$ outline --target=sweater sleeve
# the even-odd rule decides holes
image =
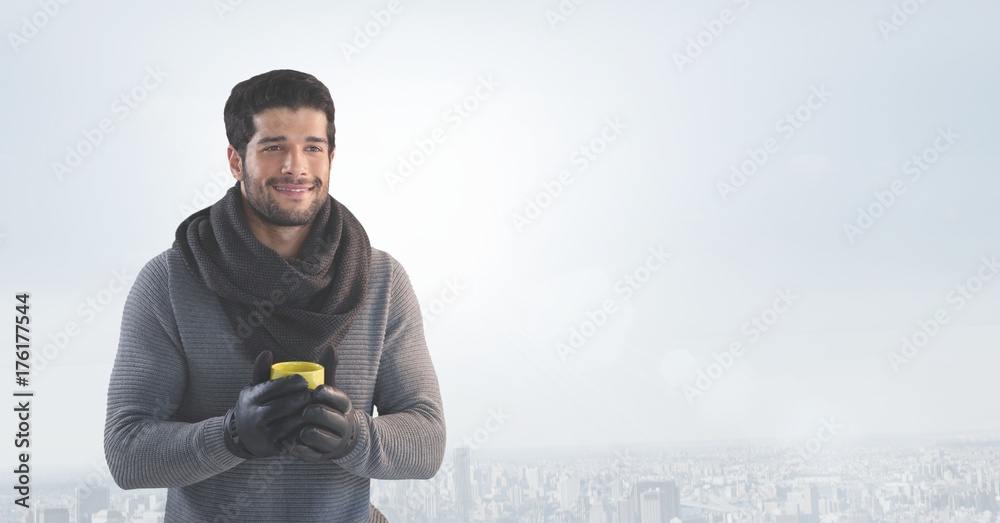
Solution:
[[[109,384],[104,443],[106,459],[115,482],[124,489],[177,487],[195,483],[230,469],[244,461],[227,450],[223,437],[222,417],[213,417],[193,424],[170,419],[181,401],[186,384],[186,365],[179,334],[169,298],[166,253],[150,261],[139,273],[124,305],[118,349]]]
[[[402,266],[394,258],[389,311],[373,400],[379,416],[373,417],[359,409],[354,409],[359,425],[359,439],[352,453],[333,461],[354,474],[375,479],[428,479],[435,475],[443,460],[446,441],[446,430],[439,384],[424,337],[421,311],[408,276]]]

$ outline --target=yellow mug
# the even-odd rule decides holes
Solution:
[[[303,376],[307,381],[309,389],[314,389],[320,385],[324,384],[324,367],[320,364],[302,361],[290,361],[272,364],[270,378],[272,380],[296,374]]]

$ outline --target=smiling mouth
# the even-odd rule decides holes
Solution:
[[[303,195],[309,191],[313,190],[314,186],[304,185],[282,184],[280,185],[274,185],[273,188],[277,191],[290,196],[294,196]]]

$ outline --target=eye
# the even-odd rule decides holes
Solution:
[[[280,148],[281,147],[277,145],[274,145],[267,147],[263,150],[266,151],[279,150]]]

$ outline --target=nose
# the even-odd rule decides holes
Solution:
[[[296,149],[291,149],[286,156],[282,168],[283,174],[296,175],[302,175],[307,173],[305,156],[303,152]]]

